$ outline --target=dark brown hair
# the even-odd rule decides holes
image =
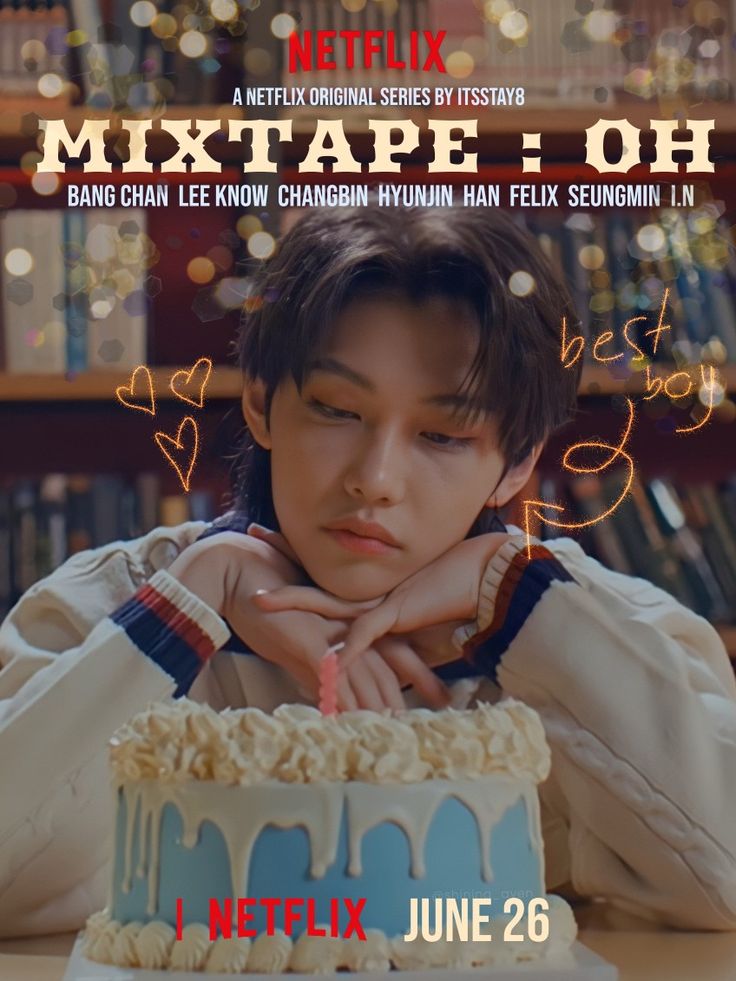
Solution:
[[[560,361],[561,319],[565,315],[570,326],[576,322],[568,292],[531,235],[503,211],[474,209],[382,208],[375,206],[351,209],[315,210],[307,214],[284,236],[275,254],[257,270],[244,311],[239,340],[239,361],[243,372],[266,382],[267,408],[278,384],[289,374],[301,389],[305,367],[326,343],[332,326],[347,303],[367,294],[398,295],[418,303],[435,294],[469,305],[479,324],[479,345],[464,389],[477,404],[495,415],[507,468],[521,462],[533,447],[571,417],[575,407],[580,365],[566,370]],[[270,487],[270,455],[246,436],[240,456],[237,507],[247,511],[250,519],[277,528]],[[522,297],[511,290],[510,279],[516,272],[525,272],[534,280],[532,290]]]

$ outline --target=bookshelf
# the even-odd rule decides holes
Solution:
[[[160,281],[160,289],[148,301],[147,363],[151,365],[158,406],[155,428],[143,414],[124,410],[114,399],[115,388],[130,381],[131,368],[46,374],[0,372],[0,427],[6,436],[0,486],[25,478],[41,480],[46,473],[118,475],[130,482],[142,474],[156,474],[161,497],[181,497],[176,478],[152,441],[153,428],[174,432],[182,409],[168,389],[170,375],[206,355],[215,363],[199,419],[204,450],[195,470],[195,488],[209,492],[218,511],[229,484],[227,455],[232,454],[240,428],[240,376],[229,355],[239,316],[238,308],[195,310],[222,279],[246,277],[251,260],[239,224],[244,212],[239,208],[184,209],[146,208],[146,232],[159,248],[158,262],[148,272]],[[732,227],[736,221],[736,103],[703,99],[641,99],[623,94],[612,104],[566,102],[560,97],[535,105],[484,110],[460,109],[373,108],[365,113],[324,107],[290,111],[294,140],[281,146],[280,179],[286,184],[306,181],[297,171],[318,118],[342,118],[355,156],[368,163],[372,153],[366,118],[411,118],[422,128],[431,115],[479,118],[478,137],[467,142],[468,151],[479,153],[478,175],[442,175],[444,183],[558,182],[563,189],[573,182],[646,181],[695,184],[699,203],[718,201],[723,222]],[[211,136],[207,150],[224,164],[222,174],[131,174],[84,175],[78,168],[61,175],[56,192],[42,196],[32,187],[29,162],[37,151],[37,118],[64,118],[70,133],[77,134],[85,118],[110,118],[113,132],[122,118],[157,118],[162,110],[105,109],[50,100],[12,98],[0,105],[0,187],[12,189],[14,208],[49,210],[64,208],[68,182],[165,182],[174,188],[189,183],[243,182],[243,145]],[[735,422],[717,421],[676,453],[671,439],[658,429],[658,418],[642,413],[631,444],[643,478],[701,479],[715,484],[733,476],[733,462],[723,450],[734,442]],[[611,440],[620,432],[621,415],[614,405],[615,397],[643,392],[643,377],[636,374],[624,379],[601,364],[587,364],[582,375],[579,418],[549,442],[527,495],[536,495],[559,470],[559,459],[570,443],[593,434]],[[716,174],[650,175],[646,162],[652,159],[652,134],[645,133],[651,118],[716,119],[711,156],[717,163]],[[642,164],[625,175],[598,175],[584,164],[585,128],[600,118],[626,118],[642,130]],[[238,119],[269,116],[269,111],[206,100],[199,104],[168,104],[164,112],[168,119]],[[261,85],[289,84],[281,70],[281,50],[265,20],[255,12],[248,30],[248,42],[270,52],[272,69],[246,82]],[[189,262],[224,245],[232,255],[229,269],[218,267],[212,284],[195,283],[186,272]],[[521,132],[541,132],[543,164],[541,175],[521,173]],[[408,182],[425,181],[430,148],[424,137],[399,179]],[[154,131],[148,137],[148,158],[156,164],[173,149],[169,135]],[[283,217],[275,206],[255,215],[265,231],[277,237]],[[718,366],[728,396],[736,397],[736,362]],[[736,659],[736,624],[719,628],[731,655]],[[339,175],[339,181],[377,183],[387,175]],[[298,79],[299,84],[335,84],[333,79]],[[335,179],[329,172],[308,180],[325,183]],[[417,84],[417,80],[394,79],[380,84]],[[342,78],[340,84],[365,84],[365,79]],[[567,212],[563,207],[552,219],[564,222]],[[243,85],[242,73],[231,74],[230,78]]]
[[[129,382],[131,371],[81,373],[76,376],[0,373],[0,402],[83,402],[107,400],[113,397],[116,388]],[[629,393],[640,394],[644,391],[644,383],[640,372],[625,379],[614,377],[605,365],[589,365],[584,368],[579,392],[582,399]],[[241,392],[240,369],[219,363],[214,369],[207,385],[207,400],[238,400]],[[151,372],[158,400],[175,398],[168,387],[171,373],[192,365],[177,365],[153,368]],[[729,394],[736,394],[736,365],[728,364],[717,369]],[[663,365],[664,375],[675,370],[674,365]]]
[[[53,401],[97,401],[108,400],[113,397],[117,387],[130,381],[131,371],[82,373],[71,379],[62,375],[0,374],[0,402]],[[207,400],[234,400],[240,397],[240,374],[239,369],[225,365],[217,365],[213,371],[208,382],[206,394]],[[156,367],[151,372],[157,399],[171,399],[175,397],[169,388],[169,379],[174,372],[183,366]]]

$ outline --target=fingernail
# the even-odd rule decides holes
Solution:
[[[269,594],[269,590],[263,589],[259,589],[257,590],[256,590],[254,595],[257,596],[261,596]]]
[[[249,534],[252,530],[256,530],[266,532],[269,530],[264,526],[260,524],[255,522],[251,522],[247,527],[247,531]]]
[[[327,649],[327,654],[337,653],[341,651],[345,646],[345,642],[340,642]]]

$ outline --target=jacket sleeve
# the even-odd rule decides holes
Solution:
[[[0,935],[7,936],[74,929],[82,926],[86,916],[106,902],[112,821],[106,746],[113,731],[150,701],[185,691],[209,656],[228,639],[229,630],[220,617],[167,573],[165,566],[202,531],[199,523],[158,530],[134,543],[120,543],[73,557],[52,575],[33,586],[14,607],[0,629]]]
[[[651,583],[608,571],[567,538],[534,547],[529,561],[523,539],[511,539],[491,559],[482,585],[477,623],[462,635],[465,656],[496,678],[504,691],[538,710],[552,750],[552,777],[566,812],[571,883],[580,895],[605,897],[622,908],[672,925],[700,929],[736,929],[736,689],[732,667],[715,629]]]

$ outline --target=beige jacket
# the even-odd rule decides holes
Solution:
[[[612,573],[584,554],[573,540],[560,539],[547,544],[577,582],[553,582],[537,602],[503,658],[498,676],[503,690],[533,706],[541,715],[553,753],[552,775],[541,789],[548,889],[570,880],[579,894],[606,897],[621,907],[672,924],[695,928],[736,929],[736,683],[720,639],[708,623],[647,582]],[[107,900],[113,819],[105,748],[112,731],[152,700],[171,696],[173,679],[141,652],[108,616],[149,579],[175,608],[186,613],[219,649],[230,636],[222,619],[164,570],[204,530],[200,522],[158,529],[143,538],[78,554],[24,595],[0,628],[0,935],[8,936],[75,929]],[[254,705],[267,709],[299,696],[282,671],[258,658],[219,651],[209,661],[189,694],[216,707]],[[482,592],[479,628],[492,620],[495,588],[510,558],[502,549],[490,563]]]

